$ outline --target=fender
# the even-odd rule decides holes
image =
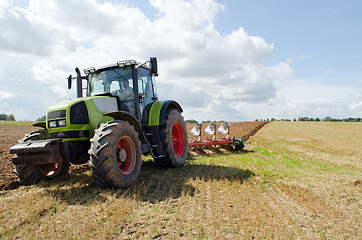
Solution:
[[[175,101],[173,100],[169,100],[167,101],[157,101],[151,106],[149,114],[149,126],[162,125],[166,124],[165,123],[165,117],[168,109],[177,109],[181,114],[183,111],[183,110],[179,104]]]
[[[114,112],[109,112],[102,115],[104,116],[108,116],[113,118],[116,120],[123,120],[127,121],[132,125],[134,126],[139,135],[139,137],[142,143],[146,143],[142,128],[136,118],[135,118],[130,114],[128,112],[122,111],[116,111]]]

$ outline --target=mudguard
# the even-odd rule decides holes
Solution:
[[[177,109],[181,114],[183,111],[183,110],[179,104],[175,101],[173,100],[169,100],[167,101],[156,101],[151,107],[149,113],[149,126],[164,125],[165,123],[165,117],[168,109],[170,108]]]
[[[135,127],[135,129],[139,134],[140,139],[143,144],[145,141],[142,128],[141,127],[139,123],[134,116],[133,116],[127,112],[123,111],[117,111],[115,112],[111,112],[103,114],[103,116],[108,116],[113,118],[116,120],[123,120],[127,121]]]

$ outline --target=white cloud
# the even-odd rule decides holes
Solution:
[[[71,50],[71,45],[74,47],[74,42],[71,44],[71,39],[67,38],[68,34],[57,27],[45,18],[37,13],[30,10],[13,6],[12,1],[6,1],[8,2],[0,7],[0,24],[2,27],[0,34],[0,51],[15,54],[34,54],[40,56],[49,56],[57,50],[57,46],[63,46],[63,47]]]
[[[300,55],[296,58],[301,60],[305,59],[309,59],[311,57],[308,55]]]
[[[288,63],[281,63],[275,66],[265,67],[261,63],[270,56],[274,46],[266,42],[263,38],[248,35],[242,27],[228,34],[222,35],[214,28],[213,24],[216,14],[225,7],[211,0],[177,1],[153,0],[149,2],[159,11],[154,21],[147,18],[144,13],[137,8],[111,3],[98,4],[95,0],[73,1],[49,1],[31,0],[27,9],[11,6],[3,14],[2,22],[8,26],[5,30],[13,35],[7,39],[3,33],[4,51],[12,53],[40,56],[29,67],[33,74],[33,79],[51,88],[58,98],[67,96],[65,80],[68,71],[76,66],[83,67],[104,65],[125,58],[134,58],[142,61],[151,56],[157,56],[159,60],[160,78],[159,86],[170,85],[172,90],[167,95],[185,105],[185,112],[194,112],[198,107],[215,111],[215,106],[222,106],[219,110],[231,105],[235,107],[235,102],[242,101],[264,102],[274,97],[276,89],[275,81],[282,81],[293,76]]]
[[[355,117],[361,117],[362,115],[362,94],[356,94],[353,99],[349,102],[348,106],[351,113],[350,116]]]
[[[326,69],[325,72],[325,74],[331,74],[336,72],[336,70],[334,69]]]
[[[14,97],[14,95],[8,92],[4,91],[1,91],[0,89],[0,100],[6,99]]]
[[[67,95],[67,88],[65,88],[67,81],[66,82],[66,77],[67,73],[57,68],[55,68],[55,64],[53,65],[52,66],[51,62],[48,62],[44,59],[43,59],[39,61],[35,63],[35,64],[31,69],[31,70],[33,74],[33,78],[41,83],[46,85],[52,90],[53,94],[57,95],[57,96],[65,98]]]
[[[185,118],[205,119],[244,120],[275,110],[271,103],[277,104],[288,111],[293,108],[283,103],[290,95],[279,94],[293,89],[286,87],[293,79],[292,59],[268,67],[263,64],[272,54],[274,46],[261,37],[249,35],[242,26],[227,34],[220,34],[214,27],[214,22],[219,12],[224,10],[225,6],[212,0],[195,0],[183,1],[151,0],[150,3],[158,13],[150,19],[137,7],[126,5],[126,1],[101,3],[95,0],[82,0],[78,1],[68,0],[30,0],[27,8],[14,6],[13,1],[5,0],[0,3],[0,24],[2,28],[0,35],[0,65],[2,69],[0,81],[5,91],[17,97],[19,102],[7,102],[8,106],[17,106],[16,119],[35,118],[44,115],[47,107],[59,101],[75,96],[75,90],[67,91],[66,77],[77,67],[81,69],[92,66],[101,66],[124,59],[146,60],[151,56],[158,56],[160,77],[158,78],[159,98],[177,100],[183,106]],[[32,103],[33,108],[28,105],[24,106],[19,101]],[[358,101],[352,108],[359,109]],[[297,59],[304,59],[308,57],[302,55]],[[0,112],[7,109],[0,107]],[[256,105],[259,108],[248,108]]]
[[[291,119],[301,117],[317,117],[322,118],[329,116],[336,118],[354,117],[358,117],[362,115],[362,97],[360,93],[360,89],[356,89],[338,86],[326,86],[313,84],[313,81],[302,80],[300,81],[295,81],[291,84],[282,88],[277,91],[276,98],[269,100],[268,104],[254,104],[244,103],[244,109],[248,112],[250,112],[249,116],[253,116],[254,119],[264,119],[273,117],[278,119],[285,118]]]

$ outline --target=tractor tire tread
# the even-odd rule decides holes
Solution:
[[[92,174],[95,179],[97,184],[102,187],[109,187],[124,188],[130,186],[137,178],[139,174],[142,162],[141,157],[142,154],[141,149],[141,145],[138,134],[134,127],[126,121],[119,120],[115,120],[101,125],[95,132],[89,152],[90,156],[90,161],[89,163],[92,169]],[[136,150],[136,156],[135,165],[133,171],[126,175],[121,172],[118,166],[116,153],[118,141],[121,137],[126,135],[131,138]]]
[[[179,111],[175,109],[171,109],[166,113],[165,126],[161,127],[160,132],[160,137],[165,154],[165,157],[161,158],[155,160],[158,165],[163,168],[169,168],[178,167],[184,165],[186,161],[188,150],[188,141],[187,132],[183,117]],[[172,142],[172,130],[173,124],[177,121],[180,123],[183,129],[184,135],[185,146],[183,156],[178,157],[175,153]]]

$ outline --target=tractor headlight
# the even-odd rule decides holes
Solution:
[[[49,128],[65,127],[66,125],[66,120],[64,119],[60,120],[57,120],[49,121]]]
[[[66,121],[64,118],[63,120],[59,120],[58,122],[58,126],[61,127],[65,127],[66,125]]]
[[[53,128],[57,127],[57,125],[56,121],[49,121],[49,128]]]

